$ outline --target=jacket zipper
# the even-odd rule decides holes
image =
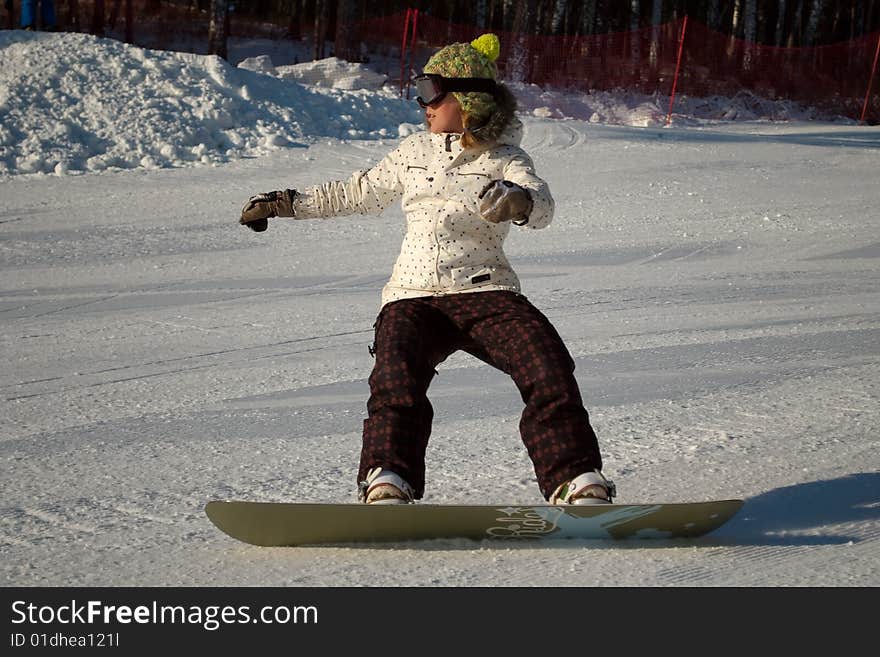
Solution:
[[[435,264],[436,288],[439,296],[445,294],[445,292],[442,288],[441,283],[441,277],[439,269],[441,257],[440,252],[440,245],[439,238],[437,234],[437,230],[439,221],[435,218],[433,226],[434,230],[435,246],[436,249]],[[460,138],[460,136],[453,133],[447,133],[445,139],[445,152],[452,152],[451,144],[454,138]]]
[[[436,251],[435,258],[435,266],[436,288],[440,294],[443,294],[441,283],[441,277],[439,269],[441,257],[441,252],[439,238],[437,232],[439,221],[438,217],[435,216],[433,223],[433,231]]]
[[[435,217],[434,224],[434,233],[436,253],[435,260],[435,265],[436,287],[440,295],[444,293],[441,283],[441,275],[439,270],[441,255],[440,243],[437,231],[439,221]],[[446,152],[451,152],[451,142],[453,137],[453,133],[447,133],[445,140],[445,148]]]

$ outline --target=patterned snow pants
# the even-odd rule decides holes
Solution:
[[[574,376],[574,363],[563,342],[549,320],[522,295],[504,290],[400,300],[385,305],[376,322],[374,350],[376,362],[369,380],[371,394],[368,403],[368,418],[364,421],[363,443],[358,480],[363,482],[369,469],[380,466],[398,473],[413,486],[416,498],[422,498],[425,484],[425,456],[434,411],[426,395],[437,365],[457,350],[463,350],[512,376],[525,404],[520,423],[521,436],[532,461],[542,494],[548,499],[558,485],[582,473],[603,467],[598,444]]]

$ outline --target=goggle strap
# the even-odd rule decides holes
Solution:
[[[445,91],[452,92],[477,92],[493,94],[497,91],[497,86],[494,80],[487,78],[443,78],[443,87]]]

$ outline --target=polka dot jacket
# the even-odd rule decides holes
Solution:
[[[524,228],[541,229],[552,221],[554,203],[546,182],[536,175],[532,160],[519,146],[522,136],[522,123],[515,119],[493,145],[479,149],[462,149],[458,134],[421,132],[411,135],[372,169],[356,172],[346,181],[334,181],[300,190],[295,207],[296,219],[322,218],[355,214],[377,215],[400,198],[407,222],[407,231],[391,277],[382,294],[382,305],[401,299],[494,290],[520,291],[519,281],[503,251],[503,243],[511,227],[508,221],[495,224],[483,220],[479,213],[479,193],[491,180],[504,179],[518,184],[530,192],[534,207]]]

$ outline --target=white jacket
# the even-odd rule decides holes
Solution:
[[[545,228],[552,220],[554,203],[546,183],[536,175],[532,159],[519,147],[523,125],[515,119],[495,145],[479,150],[466,150],[461,147],[458,134],[421,132],[411,135],[372,169],[355,172],[349,180],[331,182],[301,190],[295,201],[296,219],[320,218],[356,214],[377,215],[400,197],[407,222],[407,231],[391,277],[382,294],[382,305],[399,299],[493,290],[521,291],[519,281],[503,251],[503,243],[510,230],[510,222],[490,223],[480,217],[478,195],[488,182],[498,179],[510,180],[528,190],[534,207],[525,228]]]

